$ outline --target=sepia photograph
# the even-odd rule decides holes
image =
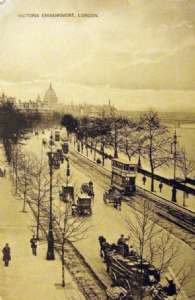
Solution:
[[[195,0],[0,0],[0,256],[0,300],[195,300]]]

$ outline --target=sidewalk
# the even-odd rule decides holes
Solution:
[[[6,242],[8,242],[11,248],[11,256],[12,258],[9,267],[5,267],[1,258],[0,261],[0,300],[33,300],[37,299],[44,300],[83,300],[85,299],[78,289],[78,288],[70,274],[66,270],[65,279],[67,284],[66,288],[61,288],[61,266],[58,255],[56,254],[56,261],[48,261],[45,259],[47,248],[47,243],[43,242],[39,243],[37,249],[37,256],[33,256],[31,250],[29,241],[32,235],[31,229],[33,224],[33,218],[29,208],[27,213],[21,213],[22,202],[11,194],[12,187],[8,177],[6,178],[0,177],[0,251]],[[1,164],[4,159],[2,149],[1,147],[0,154]]]

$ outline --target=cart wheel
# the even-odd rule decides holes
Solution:
[[[113,281],[114,284],[117,284],[117,277],[115,273],[115,271],[114,273],[111,269],[110,273],[111,271],[111,277]]]

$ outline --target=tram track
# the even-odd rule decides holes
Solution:
[[[141,212],[141,208],[143,203],[143,200],[146,199],[150,201],[154,204],[155,212],[160,218],[160,222],[162,227],[166,229],[171,227],[174,235],[188,244],[191,248],[195,249],[195,241],[194,237],[195,231],[195,213],[192,212],[169,201],[159,197],[145,190],[140,187],[137,187],[136,195],[129,197],[124,197],[128,205],[137,210]],[[84,156],[72,150],[70,152],[70,159],[75,168],[82,172],[91,177],[94,181],[98,181],[98,185],[103,189],[107,188],[110,184],[110,179],[111,175],[110,171],[105,169],[101,166],[98,165]]]

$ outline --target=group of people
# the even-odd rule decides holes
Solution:
[[[4,261],[4,266],[7,267],[9,266],[9,262],[11,261],[11,251],[10,247],[8,243],[6,243],[2,250],[2,254],[3,254],[2,260]],[[36,256],[37,252],[37,240],[34,234],[33,236],[30,240],[31,247],[32,251],[32,254]]]
[[[114,244],[109,244],[104,236],[99,236],[100,250],[100,256],[103,258],[107,265],[107,271],[109,271],[109,267],[111,260],[110,253],[115,250],[116,251],[120,253],[125,257],[129,255],[136,255],[136,251],[134,250],[132,245],[130,246],[128,245],[129,237],[126,238],[122,233],[121,235],[117,241],[117,244],[113,243]]]

